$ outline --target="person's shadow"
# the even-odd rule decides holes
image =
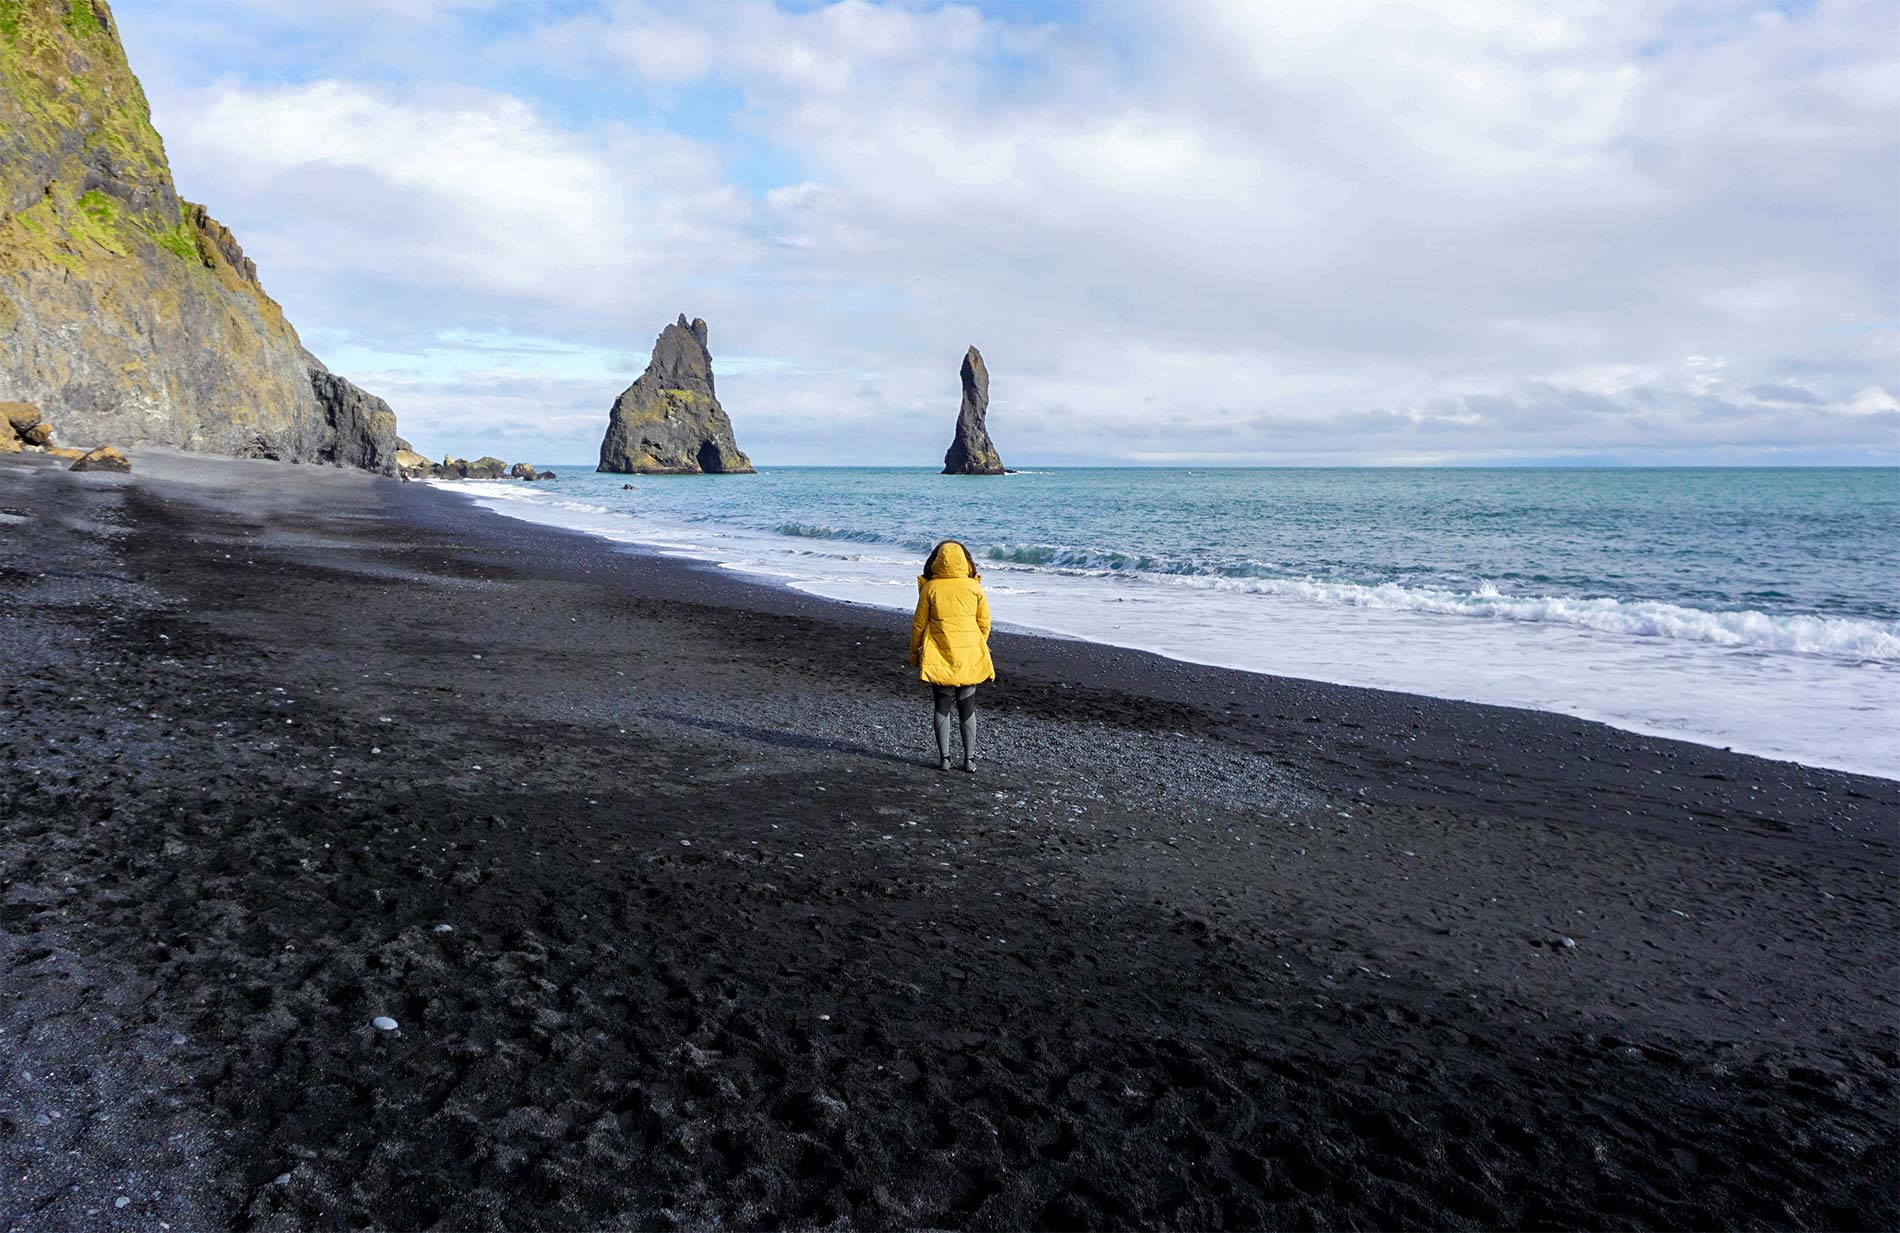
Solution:
[[[652,717],[786,749],[851,753],[867,758],[908,767],[923,765],[935,767],[936,758],[908,758],[885,750],[841,740],[812,736],[670,712],[655,711],[646,713]]]

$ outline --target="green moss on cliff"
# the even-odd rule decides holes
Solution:
[[[183,260],[190,261],[203,261],[189,225],[182,220],[177,226],[168,231],[159,234],[156,238],[158,245]]]
[[[61,19],[62,25],[71,33],[83,37],[103,32],[104,27],[89,0],[70,0]]]
[[[176,207],[163,145],[150,123],[148,103],[109,25],[109,14],[97,0],[0,0],[0,30],[8,46],[0,56],[0,83],[6,132],[0,140],[0,184],[14,200],[37,194],[42,185],[36,181],[60,170],[59,165],[100,146],[111,150],[110,178],[128,190],[119,195],[143,202],[161,215]],[[163,228],[176,222],[176,218],[146,220]]]
[[[75,204],[77,208],[67,216],[67,230],[74,239],[90,241],[119,256],[127,256],[130,252],[125,233],[125,220],[114,200],[97,190],[90,190],[78,198]]]

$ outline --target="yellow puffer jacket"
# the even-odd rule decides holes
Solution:
[[[963,547],[953,541],[945,543],[932,559],[927,575],[918,578],[919,596],[911,633],[910,664],[920,669],[920,679],[935,685],[973,685],[993,680],[995,675],[987,641],[991,627],[989,606],[973,564]]]

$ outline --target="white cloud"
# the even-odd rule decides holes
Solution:
[[[1900,387],[1900,256],[1889,205],[1900,171],[1900,40],[1887,5],[1846,0],[1792,13],[1749,4],[1675,8],[1482,0],[1427,6],[1254,0],[1083,8],[1079,26],[1055,27],[1007,9],[842,2],[787,10],[757,1],[695,8],[619,2],[534,24],[395,86],[341,78],[299,84],[229,80],[161,96],[182,189],[230,217],[300,324],[390,332],[427,351],[444,332],[505,330],[641,355],[654,330],[681,308],[714,321],[714,348],[754,359],[721,385],[749,451],[811,461],[870,438],[889,447],[865,461],[905,461],[947,433],[962,346],[982,345],[996,377],[998,442],[1055,458],[1084,438],[1129,457],[1221,452],[1263,460],[1605,455],[1726,460],[1811,446],[1865,458],[1895,458],[1890,389]],[[739,101],[721,116],[640,112],[636,89]],[[526,75],[511,87],[470,88],[500,63]],[[594,89],[627,113],[603,117],[575,103]],[[510,355],[507,373],[565,380]]]
[[[269,235],[287,262],[319,263],[332,270],[577,304],[612,298],[617,283],[678,273],[679,254],[715,246],[730,249],[747,207],[723,180],[718,163],[688,139],[615,127],[582,134],[551,124],[525,99],[473,90],[397,91],[326,80],[299,86],[216,85],[174,107],[182,122],[172,126],[170,145],[183,181],[196,169],[221,168],[219,191],[283,204],[286,224]],[[454,323],[451,304],[436,308],[444,324]]]

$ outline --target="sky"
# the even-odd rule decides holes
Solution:
[[[114,9],[183,194],[232,227],[312,352],[391,404],[420,451],[574,464],[595,458],[611,402],[644,368],[659,329],[680,314],[707,319],[720,397],[756,464],[939,465],[955,421],[963,350],[978,345],[992,374],[990,432],[1008,464],[1900,464],[1900,9],[1893,1],[1821,3],[1218,0],[977,3],[322,0],[119,0]]]

